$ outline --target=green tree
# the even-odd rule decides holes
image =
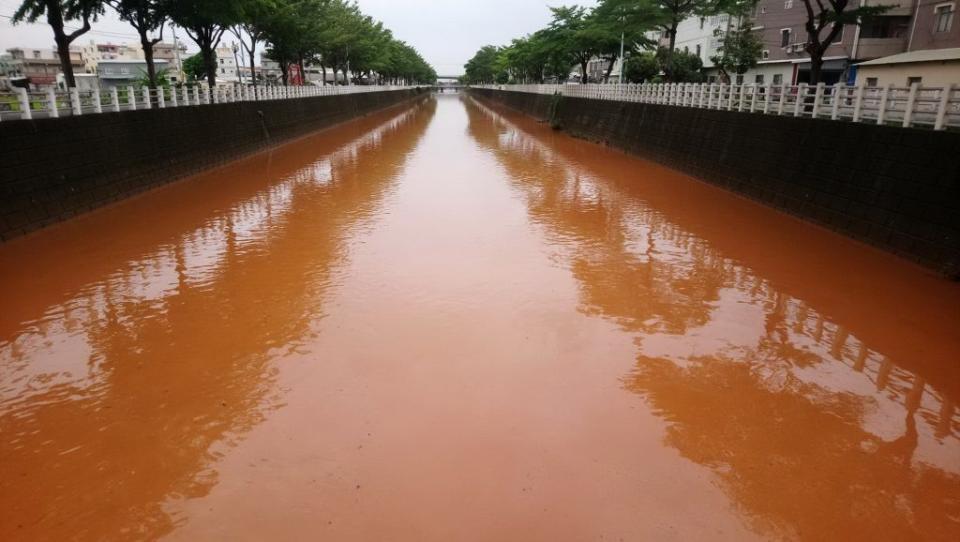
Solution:
[[[740,75],[757,65],[763,51],[763,43],[759,33],[755,30],[749,18],[742,17],[736,27],[728,30],[718,29],[715,34],[721,42],[716,55],[711,56],[711,60],[720,73],[721,77],[727,81],[731,80],[730,73]]]
[[[601,56],[608,62],[604,80],[608,82],[613,66],[623,50],[624,55],[641,48],[650,48],[654,43],[645,34],[656,27],[659,20],[657,13],[648,2],[633,0],[602,0],[590,15],[589,28],[596,38]]]
[[[14,24],[25,22],[34,23],[45,16],[47,22],[53,31],[57,51],[65,81],[68,87],[75,87],[76,83],[69,48],[71,43],[77,38],[91,29],[91,24],[103,11],[103,0],[24,0],[15,12],[12,18]],[[65,22],[75,20],[82,21],[82,26],[68,34],[65,30]]]
[[[587,67],[589,60],[595,56],[603,47],[601,41],[605,36],[600,35],[591,27],[588,18],[589,11],[580,6],[564,6],[550,8],[553,16],[551,22],[545,30],[548,50],[553,57],[569,66],[574,64],[580,67],[581,83],[588,83]]]
[[[255,98],[258,94],[255,64],[257,44],[266,39],[268,29],[280,6],[278,0],[240,0],[237,6],[238,14],[238,22],[231,27],[232,32],[240,42],[244,52],[249,56],[250,78]]]
[[[631,83],[639,83],[652,82],[657,76],[660,71],[660,66],[655,53],[651,52],[645,52],[639,54],[630,56],[625,63],[624,72],[624,78]]]
[[[216,84],[216,56],[215,51],[225,31],[239,21],[238,4],[233,0],[163,0],[164,9],[168,12],[171,20],[178,26],[183,28],[200,49],[204,65],[205,76],[211,93]]]
[[[155,71],[152,76],[146,71],[141,70],[137,85],[141,87],[150,86],[151,82],[154,84],[154,88],[159,88],[170,89],[169,68],[162,68],[162,69]]]
[[[204,63],[203,54],[198,53],[189,57],[183,61],[183,68],[188,80],[194,82],[202,80],[206,75],[206,69]]]
[[[703,82],[705,79],[702,69],[703,65],[702,60],[697,54],[686,51],[675,51],[671,53],[665,48],[661,47],[657,53],[657,58],[659,63],[664,74],[668,74],[668,80],[672,82]]]
[[[163,0],[107,0],[107,4],[113,8],[121,19],[128,23],[137,31],[143,52],[147,70],[146,86],[152,89],[156,89],[158,83],[154,60],[153,46],[162,40],[163,31],[167,17]],[[157,38],[151,38],[148,34],[158,32]]]
[[[485,84],[494,83],[496,79],[496,68],[498,59],[499,51],[497,47],[492,45],[488,45],[481,48],[464,66],[466,80],[471,84]]]
[[[850,0],[802,0],[806,11],[807,17],[804,25],[807,35],[805,50],[811,58],[810,83],[815,84],[820,82],[822,74],[823,58],[828,48],[842,34],[844,26],[857,26],[863,19],[879,15],[889,10],[893,6],[883,5],[864,6],[862,2],[851,5]]]

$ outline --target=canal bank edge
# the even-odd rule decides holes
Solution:
[[[574,136],[603,143],[674,168],[767,205],[909,259],[957,281],[960,274],[960,133],[692,108],[543,95],[518,92],[471,88],[469,94],[513,109],[564,130]]]
[[[130,111],[73,117],[5,122],[0,127],[0,241],[8,240],[179,179],[328,127],[426,95],[429,89],[416,88],[400,90],[256,102],[228,103],[190,107]]]

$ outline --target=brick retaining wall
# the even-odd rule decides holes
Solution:
[[[424,94],[427,90],[403,90],[256,102],[246,102],[98,114],[55,119],[23,120],[0,123],[0,240],[9,239],[211,167],[228,162],[250,153],[362,115],[392,106]]]
[[[960,133],[889,127],[866,124],[647,104],[618,102],[470,88],[471,95],[496,102],[551,123],[573,135],[600,142],[670,166],[711,183],[915,261],[950,277],[960,278]]]

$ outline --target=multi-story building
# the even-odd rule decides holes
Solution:
[[[118,59],[114,60],[101,60],[98,64],[98,74],[101,88],[123,87],[130,86],[138,87],[146,77],[147,69],[146,61],[142,59]],[[166,60],[154,59],[154,67],[158,72],[168,68]]]
[[[100,61],[109,60],[134,60],[143,58],[143,53],[139,44],[126,44],[96,43],[92,40],[87,44],[76,47],[71,47],[71,51],[78,51],[82,56],[84,67],[86,73],[94,74],[98,73],[98,65]]]
[[[26,84],[34,88],[53,86],[57,84],[57,76],[61,71],[59,56],[55,50],[45,49],[34,49],[13,48],[6,50],[10,56],[9,63],[12,72],[15,76],[23,78]],[[80,51],[70,51],[71,64],[75,72],[83,74],[84,66]]]
[[[957,0],[864,0],[865,5],[875,4],[893,6],[884,13],[856,25],[846,26],[839,37],[828,48],[824,58],[821,81],[829,84],[843,81],[852,84],[857,80],[857,64],[907,52],[960,47],[960,24],[953,23]],[[805,27],[807,14],[803,0],[760,0],[751,18],[753,27],[761,36],[764,46],[758,66],[735,78],[737,82],[764,84],[795,84],[810,81],[810,60],[805,48],[808,37]],[[709,58],[714,55],[722,40],[714,34],[717,30],[732,29],[740,23],[739,19],[720,16],[706,18],[692,17],[682,22],[678,29],[676,47],[700,53],[708,74],[717,77]],[[908,65],[901,57],[897,64]],[[874,67],[880,63],[870,62]],[[960,83],[960,74],[956,78]]]
[[[217,68],[216,77],[219,82],[232,83],[241,82],[241,77],[237,60],[239,56],[239,51],[230,46],[221,46],[216,49],[216,56]],[[244,75],[243,79],[247,78]]]
[[[176,84],[182,82],[184,76],[182,66],[182,61],[188,57],[186,46],[178,41],[176,44],[164,42],[159,42],[153,46],[153,54],[155,61],[162,61],[166,62],[167,70],[167,77],[172,83]]]
[[[16,67],[14,63],[12,55],[8,53],[0,54],[0,90],[9,90],[12,85],[12,79],[17,77]]]
[[[711,70],[714,66],[711,58],[717,55],[722,42],[718,34],[732,29],[736,23],[735,19],[725,14],[704,17],[691,17],[681,22],[678,26],[675,48],[698,56],[702,62],[705,70]]]

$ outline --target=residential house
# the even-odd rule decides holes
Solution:
[[[98,72],[101,88],[137,86],[145,79],[147,71],[146,61],[142,59],[118,59],[114,60],[101,60],[98,64]],[[155,69],[159,71],[167,68],[167,62],[163,60],[154,60]]]
[[[6,50],[10,56],[9,63],[12,67],[12,72],[25,79],[25,83],[34,88],[56,86],[57,76],[61,70],[59,56],[55,50],[47,49],[33,49],[11,48]],[[82,57],[79,51],[70,51],[71,64],[75,72],[83,74],[84,66]]]
[[[857,64],[856,83],[868,86],[885,86],[904,87],[917,83],[926,87],[945,86],[951,84],[960,85],[960,48],[947,48],[943,49],[929,49],[902,53]]]

